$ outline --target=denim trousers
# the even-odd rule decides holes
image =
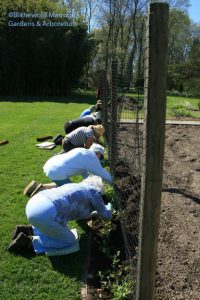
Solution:
[[[26,209],[26,214],[29,221],[33,228],[33,239],[32,241],[33,247],[36,253],[37,254],[51,250],[54,250],[63,248],[67,248],[75,243],[75,237],[68,226],[67,227],[66,218],[59,213],[59,216],[56,209],[52,201],[45,197],[37,194],[31,198],[27,204]]]

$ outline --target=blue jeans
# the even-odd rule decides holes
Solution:
[[[26,214],[28,219],[30,223],[33,227],[33,239],[32,241],[33,247],[36,253],[37,254],[51,250],[54,250],[68,247],[75,243],[75,237],[67,225],[64,216],[56,214],[58,213],[54,205],[50,200],[43,196],[37,196],[40,194],[36,194],[35,196],[31,198],[27,204],[26,209]]]
[[[61,186],[65,184],[73,182],[68,178],[67,178],[63,180],[53,180],[56,184],[57,186]]]

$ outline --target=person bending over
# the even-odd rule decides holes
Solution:
[[[80,127],[74,130],[70,133],[66,135],[64,139],[62,141],[63,151],[66,152],[78,147],[83,147],[87,149],[89,149],[93,142],[97,141],[100,136],[104,136],[103,135],[105,131],[104,127],[101,125],[92,125],[88,127]]]
[[[100,113],[102,109],[102,101],[99,99],[97,99],[96,105],[93,105],[89,107],[90,108],[84,110],[80,115],[80,118],[93,114],[95,115],[96,113],[99,117],[100,115]]]
[[[93,214],[97,214],[102,218],[106,220],[111,219],[112,215],[111,204],[105,205],[101,195],[104,193],[104,186],[101,178],[97,176],[91,176],[79,183],[69,183],[57,188],[42,191],[32,197],[28,202],[26,208],[26,216],[31,225],[26,226],[22,225],[16,226],[13,238],[8,248],[8,251],[14,252],[34,250],[35,254],[39,254],[45,252],[48,256],[48,252],[57,251],[55,255],[59,255],[59,251],[66,250],[71,247],[72,248],[76,241],[75,236],[68,226],[68,222],[72,220],[86,219],[90,218]]]
[[[83,117],[73,120],[67,121],[64,125],[64,130],[66,134],[68,134],[74,130],[78,128],[83,126],[87,127],[91,125],[97,125],[102,123],[102,122],[101,118],[93,116],[94,115],[90,115],[88,116]]]
[[[101,165],[100,160],[103,159],[104,153],[104,147],[98,144],[94,143],[89,149],[81,148],[76,148],[66,153],[61,154],[51,157],[45,164],[43,168],[45,175],[53,181],[53,183],[41,184],[43,183],[38,183],[34,180],[29,183],[24,190],[24,195],[31,197],[35,194],[42,190],[56,187],[71,182],[69,177],[77,175],[82,175],[83,179],[89,176],[89,173],[100,176],[103,179],[110,184],[112,183],[112,179],[110,173],[105,170]]]
[[[96,105],[93,105],[83,111],[80,115],[80,119],[81,118],[85,116],[87,116],[91,114],[96,111]]]

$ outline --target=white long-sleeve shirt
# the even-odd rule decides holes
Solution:
[[[81,175],[85,178],[91,173],[100,177],[110,184],[112,183],[112,179],[110,173],[105,170],[102,166],[98,158],[95,153],[90,150],[83,148],[76,148],[68,152],[54,156],[49,159],[44,165],[43,169],[46,175],[52,180],[63,180],[71,176],[77,175]]]

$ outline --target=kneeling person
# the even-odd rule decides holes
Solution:
[[[56,255],[64,254],[66,249],[74,249],[70,252],[78,251],[76,247],[73,247],[76,241],[76,237],[66,223],[72,220],[88,219],[95,213],[105,220],[109,220],[112,217],[111,204],[105,205],[101,195],[104,193],[104,186],[101,178],[97,176],[91,176],[79,183],[74,183],[66,184],[55,189],[47,190],[40,192],[29,200],[26,207],[26,214],[31,226],[31,232],[26,231],[23,226],[19,227],[17,235],[9,245],[8,250],[12,252],[27,250],[32,246],[36,254],[45,252],[47,255],[52,252]]]
[[[44,184],[38,183],[34,181],[28,184],[23,193],[28,196],[32,196],[36,193],[44,189],[51,188],[65,184],[71,182],[69,177],[77,175],[81,175],[85,179],[89,174],[89,173],[100,176],[103,179],[110,184],[112,183],[112,179],[110,173],[105,170],[101,165],[100,161],[103,157],[104,153],[104,147],[98,144],[94,143],[89,149],[80,148],[76,148],[66,153],[65,153],[51,157],[45,164],[43,168],[44,172],[48,178],[49,178],[55,183]]]

